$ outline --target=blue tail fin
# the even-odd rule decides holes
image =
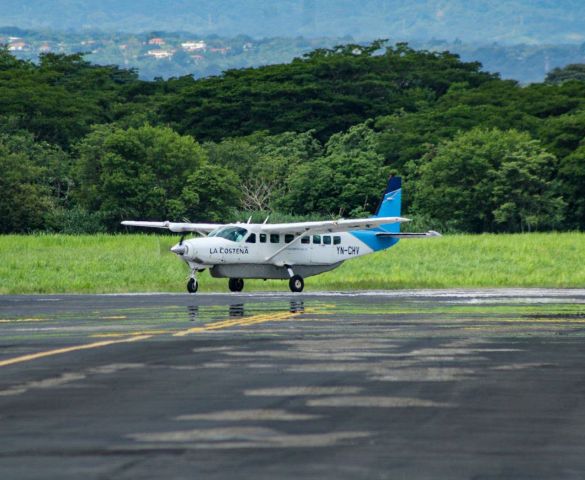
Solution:
[[[375,214],[378,217],[397,217],[401,216],[401,196],[402,192],[401,187],[401,177],[391,176],[388,181],[386,189],[381,199]],[[400,224],[398,223],[392,224],[382,225],[381,228],[386,231],[396,233],[400,232]]]

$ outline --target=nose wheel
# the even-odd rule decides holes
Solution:
[[[244,286],[244,280],[240,278],[230,278],[228,282],[228,286],[230,291],[235,292],[240,292],[243,290]]]
[[[189,293],[196,293],[198,289],[198,283],[196,279],[194,278],[190,278],[187,284],[187,289]]]
[[[290,278],[289,283],[289,287],[292,292],[302,292],[304,287],[304,282],[303,278],[299,275],[295,275]]]

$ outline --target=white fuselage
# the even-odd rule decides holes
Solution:
[[[259,225],[247,224],[241,224],[236,226],[247,231],[239,238],[226,239],[220,236],[214,236],[213,231],[210,236],[185,240],[182,244],[185,248],[181,258],[192,266],[207,268],[219,265],[251,264],[260,265],[270,265],[278,267],[301,265],[309,266],[328,265],[337,264],[346,260],[371,253],[373,250],[355,236],[347,232],[326,233],[306,236],[281,233],[262,233]]]

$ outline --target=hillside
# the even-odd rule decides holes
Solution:
[[[317,48],[329,48],[352,40],[347,38],[331,37],[308,38],[304,37],[287,38],[279,37],[256,39],[249,36],[222,37],[215,35],[198,35],[185,32],[152,32],[134,33],[73,32],[17,29],[12,27],[0,27],[0,44],[6,44],[11,52],[19,58],[38,62],[39,56],[45,53],[84,53],[88,61],[103,65],[118,65],[125,68],[136,68],[141,79],[168,78],[189,75],[199,78],[221,74],[225,70],[276,64],[287,63]],[[514,45],[454,42],[436,39],[425,41],[411,42],[412,47],[440,52],[447,51],[460,55],[464,61],[479,61],[486,71],[498,73],[504,78],[515,79],[524,84],[543,81],[547,73],[555,68],[585,61],[585,49],[579,44],[549,45]]]
[[[581,42],[585,40],[585,4],[578,0],[566,0],[559,2],[548,0],[445,0],[365,0],[358,2],[351,0],[284,0],[268,3],[262,0],[216,0],[212,2],[200,0],[103,0],[99,2],[89,2],[85,0],[3,0],[0,4],[0,17],[2,24],[34,29],[127,31],[136,32],[152,30],[187,31],[201,35],[214,34],[231,37],[242,34],[258,37],[276,36],[339,37],[350,35],[357,39],[390,38],[401,41],[405,40],[441,38],[450,41],[457,39],[468,42],[539,43],[556,43]]]

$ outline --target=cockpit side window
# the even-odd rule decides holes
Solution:
[[[238,242],[242,241],[246,234],[247,234],[247,230],[244,228],[231,226],[227,226],[222,228],[216,232],[214,236],[226,239],[231,241]]]
[[[256,234],[254,233],[250,233],[250,234],[246,240],[246,243],[256,243]]]

